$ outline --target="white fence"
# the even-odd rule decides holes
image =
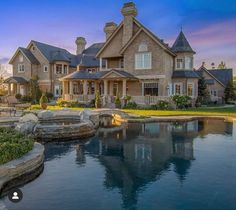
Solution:
[[[169,101],[170,99],[170,97],[166,96],[132,96],[132,100],[138,104],[143,105],[152,105],[157,104],[158,101],[162,100]]]
[[[89,102],[94,99],[95,99],[95,95],[78,95],[72,94],[74,95],[69,94],[65,94],[64,99],[64,100],[69,101],[74,100],[78,100],[80,102],[85,102],[85,103]]]

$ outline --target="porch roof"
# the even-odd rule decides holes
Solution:
[[[172,78],[199,78],[199,76],[195,71],[189,70],[175,70],[173,73]]]
[[[117,77],[131,79],[138,79],[131,74],[123,70],[110,69],[112,70],[100,71],[99,71],[95,73],[91,73],[86,70],[82,70],[76,71],[60,79],[63,80],[75,80],[79,79],[83,80],[84,79],[93,80],[104,79],[109,77],[106,77],[113,73],[117,75]]]
[[[10,77],[5,80],[4,79],[4,83],[14,83],[25,84],[29,82],[24,78],[22,77],[13,76],[11,77]]]

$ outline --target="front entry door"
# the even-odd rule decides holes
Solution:
[[[118,92],[118,83],[113,83],[113,96],[116,96]]]

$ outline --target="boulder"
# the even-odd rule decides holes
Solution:
[[[44,120],[47,119],[51,118],[55,115],[54,114],[52,111],[48,110],[44,110],[44,111],[39,112],[38,117],[39,118]]]
[[[29,134],[33,134],[34,128],[37,123],[32,121],[27,121],[29,122],[19,123],[17,124],[15,128],[15,129],[21,133],[28,135]]]
[[[99,114],[94,112],[90,110],[84,110],[80,113],[80,117],[81,121],[87,122],[91,121],[95,129],[96,128],[99,126]]]
[[[38,118],[35,114],[31,113],[27,113],[29,114],[26,114],[20,118],[19,123],[20,123],[31,122],[29,121],[37,123],[38,122]]]

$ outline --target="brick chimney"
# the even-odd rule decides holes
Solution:
[[[108,39],[116,29],[117,28],[117,24],[113,22],[109,22],[105,24],[104,31],[106,34],[106,40],[108,40]]]
[[[128,42],[133,35],[133,20],[137,15],[137,10],[135,4],[133,2],[129,2],[124,4],[122,10],[121,8],[121,12],[124,17],[123,24],[124,22],[123,33],[123,38],[122,42],[123,46]]]
[[[87,43],[85,38],[83,37],[77,37],[76,41],[75,42],[77,46],[76,55],[82,54],[82,53],[84,50]]]

